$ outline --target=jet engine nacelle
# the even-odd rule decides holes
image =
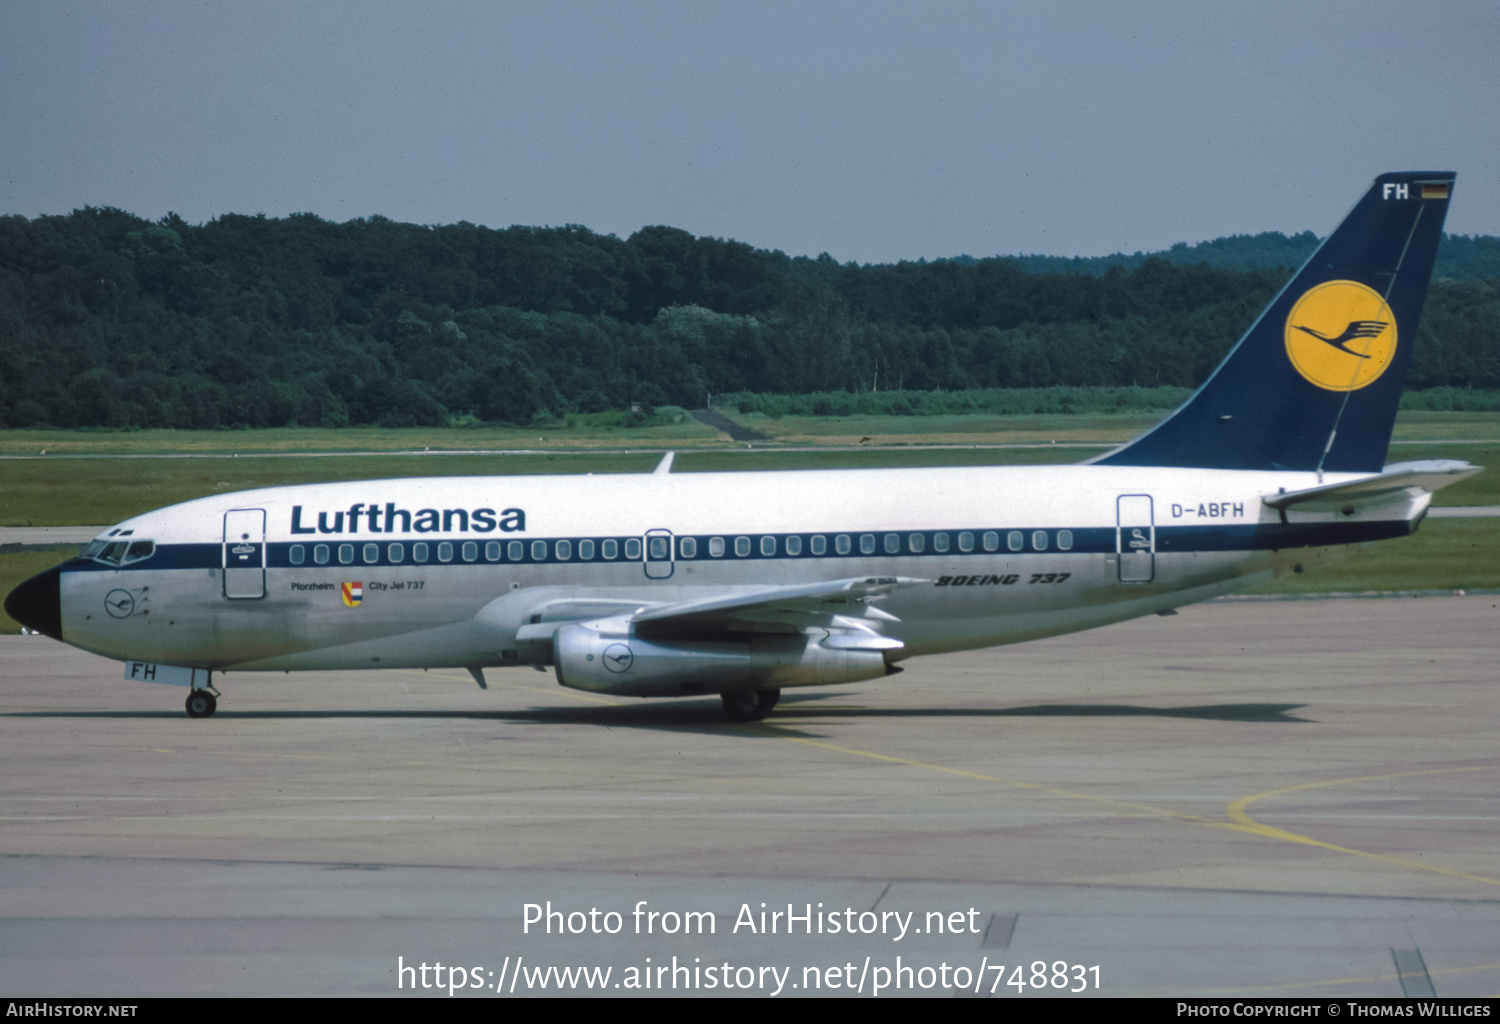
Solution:
[[[750,634],[744,640],[647,641],[624,630],[601,629],[599,623],[575,623],[560,628],[554,638],[554,665],[560,684],[593,692],[634,696],[666,696],[850,682],[881,677],[890,673],[883,650],[900,647],[900,643],[881,637],[871,637],[873,649],[825,646],[820,638],[799,634]]]

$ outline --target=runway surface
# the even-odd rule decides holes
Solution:
[[[494,671],[484,693],[462,671],[226,676],[216,717],[188,720],[181,689],[122,680],[120,666],[38,637],[0,636],[0,989],[11,995],[448,995],[537,995],[566,984],[545,968],[599,967],[594,992],[669,994],[823,995],[928,994],[1026,995],[1285,996],[1493,996],[1500,991],[1500,598],[1476,596],[1349,601],[1216,603],[1056,640],[917,661],[886,681],[788,693],[763,725],[725,723],[716,700],[614,702],[559,688],[550,674]]]

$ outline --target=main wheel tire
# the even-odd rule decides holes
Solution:
[[[726,716],[735,722],[748,722],[761,720],[773,709],[779,699],[780,693],[779,688],[765,690],[737,690],[722,694],[722,700]]]
[[[191,717],[198,718],[208,717],[214,714],[216,707],[216,697],[206,689],[192,689],[187,697],[185,706],[187,714]]]

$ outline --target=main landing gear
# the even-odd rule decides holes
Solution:
[[[761,720],[773,709],[779,699],[780,689],[765,689],[763,690],[739,690],[723,693],[722,700],[725,712],[728,718],[737,722],[749,722]]]

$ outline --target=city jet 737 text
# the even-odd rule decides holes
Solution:
[[[719,694],[731,719],[756,720],[771,711],[782,688],[867,680],[897,672],[905,659],[1063,634],[1154,613],[1257,585],[1345,545],[1408,535],[1418,527],[1436,490],[1478,470],[1462,461],[1384,465],[1397,407],[1454,181],[1452,172],[1382,174],[1186,404],[1138,439],[1082,465],[731,473],[672,473],[669,454],[653,474],[399,479],[273,488],[209,497],[136,516],[106,531],[73,558],[19,585],[4,602],[12,618],[45,635],[126,663],[126,676],[188,686],[187,712],[202,717],[216,710],[215,672],[464,667],[483,686],[485,668],[549,667],[564,687],[637,698]]]

